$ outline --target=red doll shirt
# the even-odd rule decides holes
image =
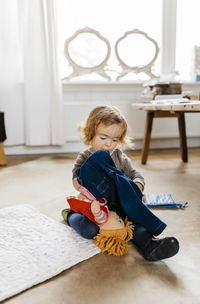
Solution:
[[[108,217],[108,212],[109,214],[108,208],[106,204],[106,200],[104,199],[96,199],[100,204],[100,210],[103,211],[103,216],[104,220],[102,222],[101,220],[99,221],[95,220],[93,213],[91,211],[91,201],[89,200],[80,200],[74,196],[71,196],[66,198],[72,210],[75,212],[84,214],[86,216],[97,225],[99,225],[106,222]]]

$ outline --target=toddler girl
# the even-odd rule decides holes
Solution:
[[[132,240],[145,259],[155,261],[170,257],[176,254],[179,249],[178,241],[173,237],[169,237],[161,239],[155,239],[153,235],[158,235],[165,229],[166,225],[149,210],[143,202],[144,198],[142,194],[145,185],[144,180],[140,173],[133,168],[130,160],[120,148],[120,145],[127,144],[127,124],[125,119],[118,109],[113,106],[101,105],[95,107],[90,113],[85,124],[79,127],[82,139],[85,144],[90,147],[83,152],[80,152],[76,160],[73,170],[73,184],[76,190],[81,192],[82,186],[86,187],[96,198],[106,197],[109,209],[114,211],[123,219],[127,216],[130,220],[134,222],[134,232]],[[88,238],[93,238],[98,233],[99,227],[84,215],[80,213],[75,213],[65,209],[62,214],[68,224],[72,227],[82,236]]]

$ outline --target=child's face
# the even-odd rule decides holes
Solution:
[[[109,126],[107,126],[102,123],[100,123],[96,130],[96,133],[94,137],[91,142],[91,147],[93,152],[97,151],[98,150],[107,150],[111,152],[115,149],[119,142],[122,134],[122,127],[120,123],[118,124],[113,124]]]

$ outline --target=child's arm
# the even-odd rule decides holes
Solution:
[[[82,186],[78,183],[77,178],[74,178],[73,181],[73,185],[75,189],[79,192],[80,192],[78,197],[80,200],[85,199],[87,199],[87,196],[83,193],[81,193],[81,190]]]
[[[73,185],[75,189],[79,192],[80,192],[78,196],[79,199],[82,200],[87,199],[87,197],[84,193],[80,193],[82,192],[80,191],[82,186],[78,183],[77,178],[74,178],[72,182],[73,182]]]
[[[116,167],[129,178],[134,181],[138,185],[141,192],[144,190],[145,183],[144,179],[141,174],[132,167],[132,164],[130,158],[123,152],[119,149],[116,149],[115,157],[113,152],[113,158],[114,162],[116,161]],[[116,157],[116,160],[115,159]]]
[[[78,155],[73,168],[72,173],[73,177],[72,178],[72,182],[75,189],[80,192],[80,188],[82,186],[78,183],[75,171],[76,171],[76,169],[81,167],[84,162],[89,157],[90,153],[88,152],[80,152]]]
[[[130,159],[126,154],[122,152],[121,159],[121,163],[123,170],[124,174],[136,183],[139,188],[141,192],[143,192],[145,183],[144,180],[144,179],[141,174],[134,169],[133,170],[132,164]],[[145,204],[146,200],[146,199],[143,195],[142,200]]]
[[[73,180],[78,177],[76,175],[76,170],[81,167],[83,163],[87,160],[91,153],[89,150],[85,150],[87,151],[81,152],[79,153],[74,164],[72,171],[72,178]]]
[[[78,182],[76,177],[75,179],[74,177],[73,181],[73,185],[76,190],[79,191],[79,190],[81,186]]]

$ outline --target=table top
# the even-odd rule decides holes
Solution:
[[[189,102],[183,103],[175,102],[161,103],[157,103],[153,100],[147,103],[132,103],[131,106],[133,109],[149,111],[173,111],[196,112],[200,112],[200,100],[194,100]]]

